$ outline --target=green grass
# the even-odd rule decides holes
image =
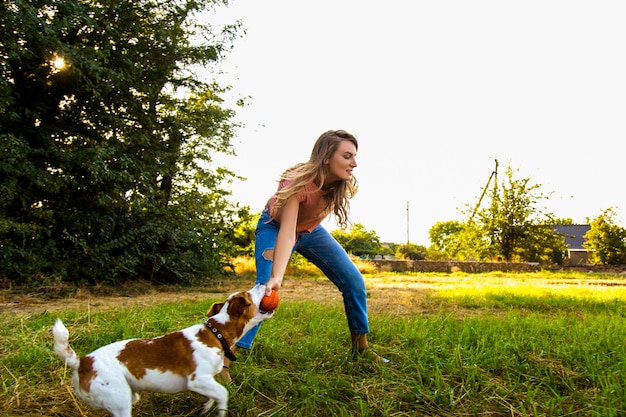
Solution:
[[[393,275],[371,278],[370,293],[374,302],[384,285],[387,292],[400,291],[422,295],[418,307],[407,302],[407,312],[399,314],[378,308],[370,317],[370,340],[375,350],[393,362],[385,366],[351,358],[345,316],[340,302],[283,301],[273,320],[266,321],[251,352],[241,351],[232,367],[234,382],[229,388],[231,395],[229,403],[230,416],[541,416],[622,416],[626,414],[626,288],[617,280],[604,282],[596,276],[590,278],[555,275],[416,275],[407,276]],[[70,331],[72,347],[81,354],[115,340],[131,337],[151,337],[199,322],[212,303],[222,300],[209,297],[201,302],[156,302],[152,305],[92,312],[77,310],[23,314],[1,313],[0,364],[3,416],[106,416],[74,401],[70,392],[71,377],[51,351],[50,327],[59,315]],[[195,416],[199,413],[203,399],[192,393],[169,395],[145,393],[133,412],[135,416]]]

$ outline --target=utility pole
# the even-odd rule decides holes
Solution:
[[[409,206],[409,201],[407,201],[406,210],[406,221],[407,227],[406,231],[407,237],[407,244],[408,246],[410,242],[409,235],[409,211],[410,213]]]
[[[494,191],[497,187],[497,173],[499,164],[497,159],[495,159],[495,166],[494,170],[490,175],[485,186],[482,191],[482,193],[467,223],[470,224],[473,222],[474,215],[475,216],[486,193],[490,183],[493,178],[494,180]],[[457,253],[462,242],[459,241],[452,255],[453,260]]]

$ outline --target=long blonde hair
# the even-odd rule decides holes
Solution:
[[[323,189],[327,192],[324,196],[326,203],[324,212],[328,214],[332,212],[335,216],[339,225],[344,229],[349,223],[349,200],[358,192],[358,182],[353,175],[349,181],[340,181],[330,184],[326,183],[328,171],[328,165],[324,162],[333,156],[341,142],[346,140],[352,142],[358,151],[358,142],[355,136],[343,130],[329,130],[321,135],[317,140],[307,162],[297,164],[289,168],[281,175],[280,182],[287,180],[292,182],[277,192],[274,207],[278,208],[284,205],[289,198],[302,192],[308,184],[314,184],[316,188],[308,190],[309,194]]]

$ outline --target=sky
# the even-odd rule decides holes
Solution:
[[[275,0],[230,0],[229,6],[211,15],[215,22],[240,20],[246,32],[219,66],[221,84],[233,86],[229,94],[234,98],[249,97],[247,106],[238,110],[234,121],[242,124],[233,143],[238,156],[224,159],[227,166],[248,180],[232,184],[233,199],[259,213],[277,185],[276,180],[285,168],[308,159],[315,140],[328,129],[344,129],[359,137],[356,174],[360,190],[351,202],[350,220],[376,232],[382,242],[429,244],[428,230],[439,221],[464,220],[477,202],[498,160],[498,181],[503,181],[505,169],[510,166],[518,179],[529,178],[548,197],[539,205],[558,217],[584,223],[612,207],[622,227],[626,208],[622,144],[626,136],[626,1],[547,0],[442,0],[420,1],[321,0],[311,1]],[[331,218],[321,224],[333,231],[337,226]]]

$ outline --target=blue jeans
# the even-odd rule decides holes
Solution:
[[[367,297],[364,279],[360,272],[346,252],[325,228],[319,225],[310,233],[302,232],[298,234],[293,250],[298,252],[315,265],[335,284],[343,296],[344,306],[349,328],[352,334],[369,334],[367,307]],[[261,214],[256,230],[255,247],[256,273],[256,283],[266,283],[270,277],[272,265],[272,260],[266,259],[263,255],[266,250],[274,248],[279,230],[279,223],[271,218],[267,208]],[[261,324],[259,324],[246,333],[237,343],[238,347],[250,349]]]

